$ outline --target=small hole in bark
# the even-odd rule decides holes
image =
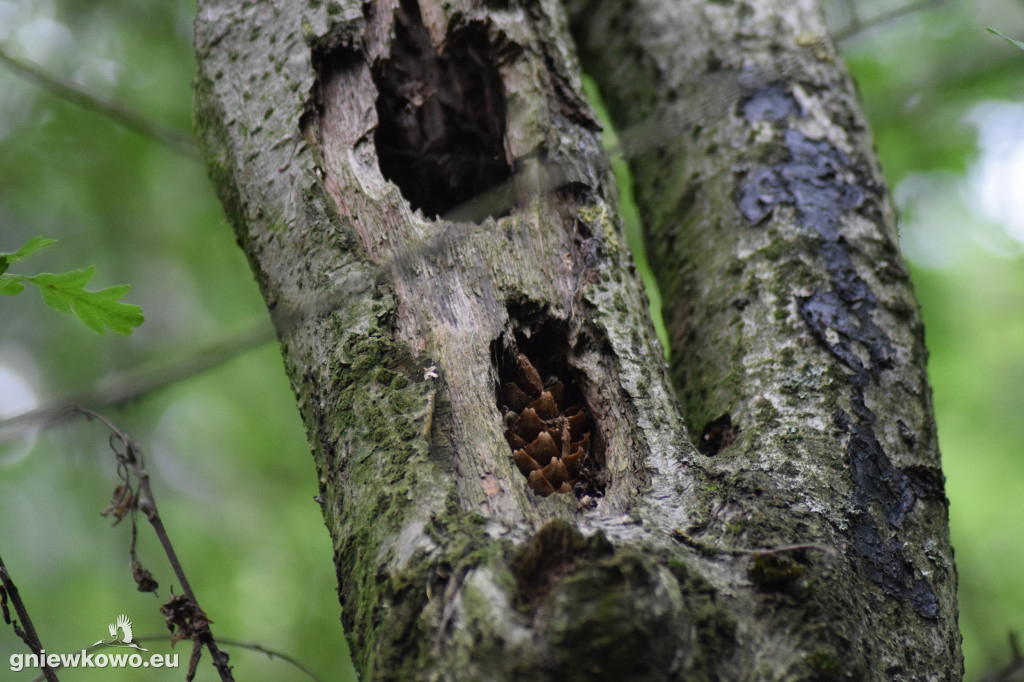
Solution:
[[[726,413],[718,418],[706,424],[703,429],[697,445],[698,451],[707,456],[714,456],[733,443],[739,435],[739,426],[733,424],[730,413]]]
[[[491,345],[499,379],[496,389],[496,401],[503,416],[505,437],[517,468],[535,494],[542,496],[570,492],[589,505],[595,504],[609,483],[609,476],[604,467],[604,443],[591,410],[580,389],[580,377],[568,361],[569,350],[565,323],[539,315],[523,315],[521,310],[511,316],[518,326],[514,332],[503,336]]]
[[[406,201],[429,217],[443,215],[481,193],[507,181],[513,173],[504,149],[506,106],[501,81],[488,55],[492,52],[484,25],[475,22],[453,29],[441,52],[434,46],[414,0],[403,0],[396,11],[393,40],[389,57],[373,65],[372,75],[379,94],[376,103],[379,122],[374,140],[383,176],[398,185]]]

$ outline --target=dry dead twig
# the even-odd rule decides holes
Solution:
[[[171,542],[156,506],[142,458],[141,448],[131,437],[103,416],[84,408],[69,408],[105,425],[112,433],[110,446],[117,460],[120,482],[115,489],[111,504],[101,514],[115,517],[115,525],[128,516],[134,529],[131,548],[133,573],[140,591],[152,591],[157,588],[151,574],[139,563],[135,553],[135,513],[141,511],[154,529],[183,591],[182,595],[172,595],[161,609],[172,635],[172,645],[183,639],[192,639],[193,645],[186,680],[193,680],[203,645],[208,649],[222,681],[233,680],[227,653],[218,647],[210,628],[210,621],[199,605]]]

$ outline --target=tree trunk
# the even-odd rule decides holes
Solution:
[[[655,269],[665,293],[673,361],[670,381],[623,238],[595,118],[584,98],[566,18],[558,3],[387,0],[375,3],[278,0],[249,4],[204,0],[197,15],[197,123],[207,165],[272,313],[319,473],[323,514],[333,541],[344,624],[357,668],[366,679],[955,679],[961,675],[954,572],[918,314],[896,244],[893,216],[848,79],[837,64],[815,8],[780,3],[613,3],[571,7],[582,56],[605,90],[630,149]],[[699,452],[682,424],[698,431]],[[662,140],[649,132],[672,125]]]

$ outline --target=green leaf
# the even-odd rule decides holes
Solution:
[[[0,275],[5,272],[11,263],[19,261],[56,242],[58,240],[41,237],[33,237],[14,253],[4,253],[0,252]]]
[[[60,312],[73,312],[86,326],[103,335],[107,326],[117,333],[128,334],[145,320],[140,306],[117,302],[131,289],[129,285],[120,285],[93,292],[83,288],[92,278],[95,273],[95,265],[88,268],[59,274],[43,273],[23,279],[38,286],[46,304]]]
[[[24,290],[24,286],[18,277],[9,275],[0,274],[0,295],[15,295],[19,294]]]
[[[33,276],[11,275],[5,274],[10,264],[20,261],[53,244],[57,240],[35,236],[14,252],[0,252],[0,295],[18,295],[24,290],[24,282],[30,282],[38,287],[46,304],[59,312],[75,314],[86,326],[103,335],[107,327],[121,334],[129,334],[145,320],[140,307],[118,302],[131,288],[127,285],[121,285],[93,292],[83,289],[96,272],[94,267],[58,274],[44,273]]]
[[[991,27],[987,27],[987,31],[1002,38],[1007,41],[1014,45],[1020,49],[1024,50],[1024,41],[1017,40],[1009,37],[997,29]]]

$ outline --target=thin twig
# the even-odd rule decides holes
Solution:
[[[173,595],[161,609],[169,625],[179,628],[172,642],[188,637],[194,642],[186,680],[192,680],[202,645],[206,647],[211,655],[214,665],[223,681],[233,680],[227,654],[217,646],[210,627],[210,621],[199,605],[157,509],[155,499],[150,488],[148,472],[145,470],[140,447],[130,436],[100,414],[83,408],[72,408],[88,418],[97,420],[104,424],[124,447],[123,451],[113,447],[122,479],[122,486],[114,493],[117,503],[105,510],[119,519],[131,512],[134,525],[134,513],[137,509],[144,514],[154,530],[185,595]],[[131,492],[129,470],[138,483],[133,495]]]
[[[833,546],[817,543],[799,543],[758,549],[746,548],[735,548],[717,547],[696,539],[681,530],[677,529],[672,531],[671,535],[673,539],[706,555],[718,554],[747,556],[746,555],[782,554],[800,551],[814,551],[821,552],[830,560],[835,559],[839,554]]]
[[[1008,633],[1009,643],[1009,647],[1011,651],[1011,659],[1009,663],[985,675],[980,682],[1011,682],[1012,680],[1019,679],[1018,673],[1024,672],[1024,657],[1022,655],[1016,633],[1012,631]]]
[[[200,158],[197,146],[191,137],[169,127],[152,121],[119,102],[100,99],[79,85],[59,78],[49,73],[39,65],[14,56],[4,47],[0,45],[0,59],[18,76],[35,84],[58,97],[83,108],[97,112],[117,123],[136,132],[151,138],[178,152],[196,159]]]
[[[950,0],[919,0],[877,15],[867,20],[862,20],[854,7],[848,6],[852,18],[845,26],[838,30],[833,32],[833,39],[838,42],[848,39],[859,33],[892,20],[920,11],[934,8],[947,3]]]
[[[320,677],[298,660],[291,656],[275,650],[269,649],[258,644],[243,642],[231,639],[220,637],[217,643],[227,646],[233,646],[263,653],[272,659],[278,658],[291,664],[303,672],[309,677],[317,682],[322,682]]]
[[[215,368],[240,355],[266,344],[274,339],[274,329],[264,321],[235,336],[197,349],[175,360],[147,364],[103,379],[95,385],[55,400],[25,413],[0,421],[0,442],[10,441],[23,436],[29,430],[37,425],[55,425],[68,416],[66,406],[73,405],[99,410],[135,401],[153,392]]]
[[[11,625],[14,631],[30,649],[33,653],[39,656],[43,675],[50,682],[58,682],[55,670],[46,663],[44,649],[37,634],[16,586],[10,576],[8,570],[0,556],[0,603],[2,603],[3,618],[6,623]],[[18,622],[11,619],[7,607],[7,598],[13,603],[17,614],[23,627],[19,627]]]

